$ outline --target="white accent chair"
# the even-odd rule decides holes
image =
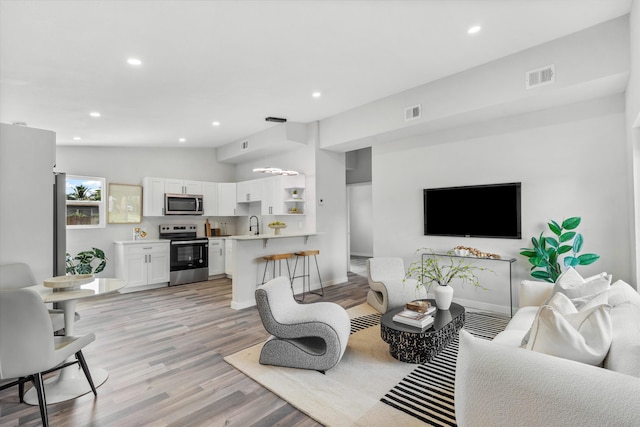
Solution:
[[[389,257],[375,257],[367,260],[367,264],[368,280],[370,289],[367,295],[367,302],[380,313],[383,314],[390,310],[404,305],[408,302],[414,300],[427,298],[426,292],[423,288],[417,289],[417,280],[409,278],[405,279],[405,270],[404,263],[402,258]]]
[[[346,349],[350,333],[350,319],[345,309],[336,303],[326,302],[319,302],[307,304],[298,304],[291,293],[289,277],[280,276],[255,289],[255,294],[257,307],[264,327],[271,335],[262,348],[259,361],[261,364],[313,370],[324,372],[338,364]]]
[[[87,345],[95,340],[95,335],[91,333],[80,337],[66,336],[54,337],[51,319],[41,298],[35,290],[22,288],[24,289],[0,290],[0,336],[2,340],[0,347],[0,380],[14,379],[13,382],[1,386],[0,390],[17,384],[21,385],[29,379],[35,387],[38,398],[43,426],[48,426],[45,390],[42,378],[44,374],[78,363],[82,369],[94,394],[97,395],[90,373],[81,351]],[[64,362],[72,355],[76,356],[76,361]],[[22,393],[19,398],[22,402]]]

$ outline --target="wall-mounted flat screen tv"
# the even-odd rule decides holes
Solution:
[[[424,189],[424,234],[436,236],[454,236],[517,239],[521,239],[521,183],[510,183],[441,188]]]

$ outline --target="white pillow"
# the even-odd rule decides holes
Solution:
[[[562,315],[572,314],[587,310],[604,304],[608,304],[609,298],[609,291],[607,290],[595,295],[574,299],[570,299],[565,295],[561,293],[557,293],[553,295],[546,304],[552,307]],[[531,327],[522,339],[521,346],[525,347],[530,339],[531,331]]]
[[[640,308],[640,294],[628,284],[622,280],[618,280],[611,285],[611,292],[609,298],[609,304],[615,307],[620,304],[625,302],[629,302],[634,305]]]
[[[570,267],[561,274],[556,281],[553,289],[552,294],[559,293],[563,293],[571,299],[597,294],[609,289],[612,277],[604,272],[594,276],[584,279],[574,268]]]
[[[640,377],[640,308],[630,302],[625,302],[616,306],[611,310],[612,330],[612,334],[613,338],[610,349],[604,363],[604,368],[625,374]]]
[[[564,315],[556,308],[550,305],[541,306],[534,320],[526,348],[530,350],[593,365],[601,365],[609,350],[612,339],[611,316],[610,317],[611,306],[605,304],[587,308],[581,311],[571,312],[575,308],[571,302],[556,296],[552,297],[553,303],[569,313]]]

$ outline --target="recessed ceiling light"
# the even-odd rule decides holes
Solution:
[[[135,66],[139,66],[142,65],[142,61],[140,59],[134,58],[130,58],[126,60],[129,65]]]
[[[77,136],[72,138],[74,139],[72,140],[78,141],[82,140],[80,139],[82,138]]]
[[[474,34],[478,33],[481,29],[482,27],[477,25],[469,28],[467,32],[469,33],[467,34]]]
[[[187,142],[186,141],[186,139],[184,138],[179,138],[178,142],[179,141],[181,143]]]
[[[212,126],[220,126],[220,122],[216,121],[214,121],[213,123],[212,121]]]
[[[321,92],[317,91],[312,93],[312,97],[317,98],[321,97],[322,93],[321,95]]]
[[[101,114],[98,112],[91,112],[90,115],[92,117],[96,117],[94,118],[101,117]]]

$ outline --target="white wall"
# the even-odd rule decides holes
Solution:
[[[550,219],[560,220],[572,216],[581,216],[583,221],[579,229],[586,237],[582,253],[593,252],[602,256],[598,263],[578,269],[586,275],[606,270],[616,278],[630,281],[631,267],[629,216],[630,209],[623,95],[616,95],[592,101],[506,118],[376,146],[373,151],[374,256],[403,256],[407,262],[416,259],[415,250],[424,246],[441,252],[462,244],[517,260],[514,266],[514,284],[529,276],[529,262],[518,254],[521,247],[528,246],[530,237],[539,235]],[[422,192],[423,188],[507,182],[522,182],[522,240],[437,237],[423,236],[423,219]],[[505,296],[508,292],[508,269],[496,266],[497,274],[493,280],[487,279],[491,292],[485,292],[456,288],[457,298],[485,301],[485,308],[496,309],[496,305],[507,305]],[[476,209],[491,209],[491,206],[470,206],[469,215]]]
[[[108,184],[113,183],[141,185],[143,177],[147,176],[217,182],[235,182],[235,166],[217,163],[215,149],[199,148],[139,148],[117,147],[86,147],[58,146],[56,151],[57,157],[56,171],[76,175],[105,177]],[[107,224],[105,228],[67,230],[67,252],[74,254],[95,246],[104,250],[109,261],[105,270],[100,276],[113,277],[115,273],[115,253],[114,240],[132,240],[132,230],[134,226],[141,226],[148,232],[151,239],[158,237],[158,225],[166,223],[202,224],[198,231],[203,236],[205,217],[189,216],[176,218],[158,217],[144,217],[142,224]],[[218,217],[214,220],[227,221],[233,233],[235,218]]]
[[[349,213],[349,223],[350,255],[373,257],[373,218],[372,195],[372,186],[370,182],[361,184],[352,184],[347,186],[348,193]]]
[[[640,287],[640,263],[638,259],[640,255],[640,0],[633,0],[630,16],[630,76],[626,93],[626,124],[627,128],[628,156],[630,164],[629,178],[634,184],[629,196],[635,201],[631,206],[631,232],[633,237],[630,249],[633,256],[634,277],[636,284]]]

